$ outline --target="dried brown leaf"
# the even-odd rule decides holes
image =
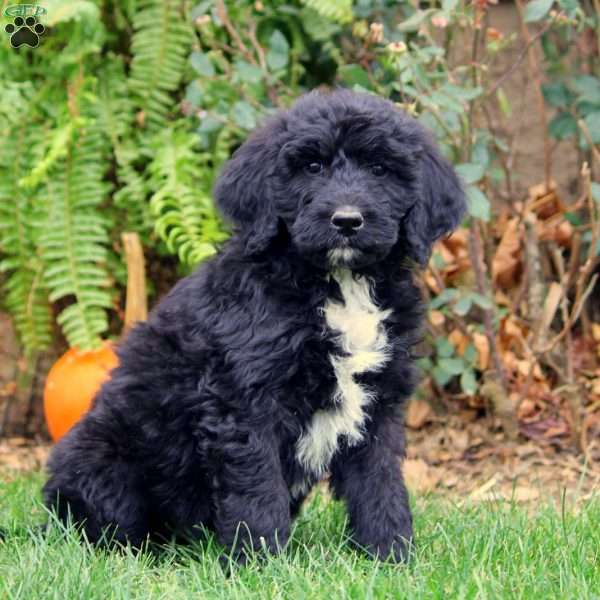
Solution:
[[[439,470],[429,466],[423,459],[405,459],[403,462],[403,473],[406,485],[411,491],[420,493],[432,491],[440,481],[441,477]]]
[[[429,322],[435,327],[440,327],[444,324],[445,318],[444,314],[440,311],[436,310],[430,310],[428,316]]]
[[[405,418],[406,425],[413,429],[419,429],[432,420],[433,416],[433,411],[430,405],[427,401],[417,398],[412,398],[408,405]]]
[[[454,346],[457,352],[460,356],[464,355],[467,348],[470,343],[470,339],[459,329],[455,329],[449,334],[448,338],[449,342]]]
[[[519,219],[515,217],[509,220],[497,248],[492,260],[492,278],[493,282],[501,287],[506,288],[514,287],[518,283],[517,278],[518,272],[520,268],[520,261],[521,233]]]
[[[476,349],[478,353],[477,366],[479,370],[483,371],[487,369],[489,365],[490,353],[490,348],[489,341],[486,335],[481,333],[475,332],[473,334],[473,342]]]

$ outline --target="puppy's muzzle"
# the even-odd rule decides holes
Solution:
[[[342,209],[336,211],[331,218],[331,224],[341,234],[348,237],[353,235],[364,226],[364,220],[362,215],[358,210],[346,209]]]

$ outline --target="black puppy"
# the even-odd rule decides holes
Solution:
[[[464,213],[464,196],[456,175],[421,126],[382,98],[339,90],[331,94],[309,93],[250,137],[225,167],[215,189],[216,204],[237,229],[221,253],[175,287],[149,318],[131,331],[118,351],[120,363],[97,396],[93,408],[54,449],[48,467],[51,476],[44,489],[45,501],[65,520],[69,512],[93,542],[109,527],[117,540],[139,545],[145,538],[173,531],[190,533],[201,524],[215,531],[220,541],[242,557],[245,548],[281,549],[289,535],[290,523],[311,487],[329,471],[334,494],[345,500],[355,542],[375,556],[402,560],[412,537],[411,516],[399,461],[404,452],[403,406],[416,384],[410,349],[418,338],[423,306],[413,280],[415,263],[425,265],[433,242],[454,229]]]

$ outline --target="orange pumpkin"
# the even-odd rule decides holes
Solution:
[[[48,374],[44,392],[44,410],[48,429],[54,441],[58,441],[89,409],[95,395],[105,380],[109,378],[109,373],[118,363],[118,359],[110,344],[106,342],[96,350],[82,351],[72,347],[53,365]]]

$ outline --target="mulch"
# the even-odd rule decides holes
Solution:
[[[545,444],[524,440],[517,442],[507,441],[501,430],[484,419],[471,423],[466,423],[458,417],[450,417],[444,422],[438,422],[416,429],[407,428],[407,455],[404,465],[405,479],[410,490],[417,495],[432,493],[444,495],[455,501],[511,500],[524,503],[561,502],[576,505],[600,493],[600,461],[593,455],[584,456],[565,444],[550,440]],[[8,482],[23,473],[43,469],[52,445],[48,442],[18,437],[0,439],[0,481]]]
[[[524,438],[516,442],[509,441],[499,427],[485,419],[467,424],[458,417],[451,417],[445,422],[438,422],[416,430],[408,429],[407,454],[404,469],[408,487],[418,494],[436,492],[461,500],[501,500],[536,503],[550,501],[559,503],[565,501],[573,506],[600,493],[600,461],[595,453],[591,451],[584,455],[573,448],[566,439],[551,439],[533,442]]]

